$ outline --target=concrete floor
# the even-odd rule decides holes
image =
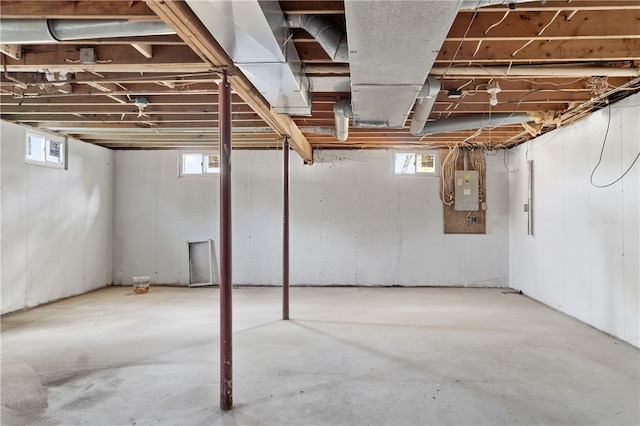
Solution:
[[[292,288],[291,322],[280,321],[280,288],[243,288],[234,290],[234,410],[225,414],[219,410],[218,353],[218,289],[152,287],[149,294],[134,295],[129,287],[113,287],[2,318],[2,424],[210,425],[260,424],[267,425],[302,424],[324,425],[405,424],[640,424],[639,350],[538,303],[505,289],[379,288]]]

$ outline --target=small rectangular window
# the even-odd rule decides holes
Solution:
[[[66,143],[63,139],[36,134],[28,133],[27,138],[26,154],[25,158],[27,163],[59,168],[66,168],[65,159],[65,154]]]
[[[430,174],[436,173],[436,165],[435,167],[436,160],[436,156],[433,152],[428,154],[418,154],[416,162],[416,172],[419,173],[432,173]]]
[[[407,174],[415,174],[415,159],[416,155],[413,153],[395,153],[395,174],[400,174],[402,175]]]
[[[27,137],[27,152],[26,156],[27,160],[43,162],[45,160],[44,157],[45,140],[43,136],[29,134]]]
[[[220,169],[220,160],[219,155],[215,154],[210,154],[205,156],[206,158],[205,173],[219,173]]]
[[[180,176],[195,176],[211,174],[218,174],[220,170],[220,159],[218,154],[196,153],[181,153],[181,159]]]
[[[62,141],[56,141],[46,140],[45,149],[45,161],[57,164],[62,164]]]
[[[396,152],[394,155],[394,175],[415,175],[436,176],[438,175],[437,162],[437,154],[433,152],[426,153],[414,152]]]
[[[182,175],[195,175],[203,173],[202,158],[202,154],[183,154],[182,171]]]

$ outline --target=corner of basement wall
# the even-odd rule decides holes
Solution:
[[[2,245],[3,247],[2,240],[3,242],[2,233],[3,226],[2,215],[2,198],[3,200],[2,191],[2,173],[3,167],[2,162],[3,140],[1,133],[1,124],[0,126],[0,289],[2,289],[2,272],[3,268],[2,253]],[[4,307],[0,305],[0,313],[2,312]]]
[[[509,175],[510,286],[541,302],[640,348],[640,212],[640,161],[629,167],[640,151],[640,94],[635,94],[567,126],[546,134],[509,151],[504,162],[514,172]],[[533,235],[527,235],[527,217],[523,210],[527,197],[527,159],[533,160],[534,168],[533,199]],[[605,185],[614,181],[628,170],[627,175],[618,182],[605,188],[598,188],[589,183],[594,169],[593,178],[596,184]]]
[[[69,138],[67,146],[67,169],[61,169],[25,163],[26,136],[28,132],[47,134],[41,130],[0,121],[1,146],[1,180],[2,184],[0,209],[1,249],[2,314],[7,313],[91,291],[110,284],[111,231],[112,152],[104,148]]]

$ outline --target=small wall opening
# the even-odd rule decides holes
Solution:
[[[189,287],[212,285],[214,284],[214,277],[217,275],[214,266],[215,264],[213,256],[214,251],[213,246],[213,240],[208,240],[188,242],[189,258]]]

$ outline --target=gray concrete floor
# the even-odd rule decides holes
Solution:
[[[504,289],[380,288],[292,288],[291,321],[280,321],[280,288],[234,288],[234,410],[223,414],[219,408],[218,289],[153,287],[148,294],[134,295],[129,287],[112,287],[2,318],[2,424],[180,425],[291,424],[333,425],[432,424],[640,424],[639,350],[538,303]]]

